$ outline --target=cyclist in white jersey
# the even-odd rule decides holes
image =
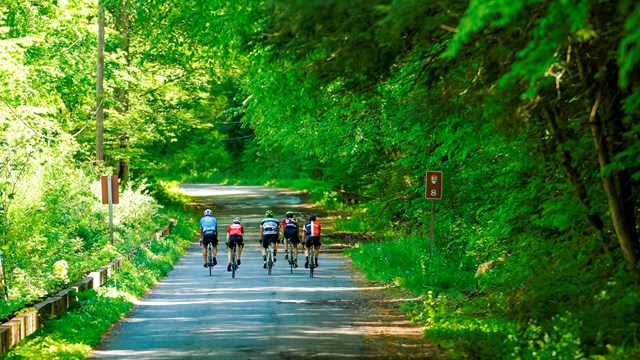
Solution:
[[[263,264],[263,268],[267,268],[266,258],[267,254],[267,250],[269,243],[273,243],[274,245],[273,262],[276,263],[276,254],[278,247],[279,223],[277,219],[273,218],[273,214],[274,214],[272,210],[267,210],[265,214],[266,218],[261,221],[260,230],[260,237],[262,246]]]

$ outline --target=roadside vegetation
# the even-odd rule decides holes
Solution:
[[[103,336],[112,326],[125,316],[135,303],[140,298],[172,269],[174,264],[184,253],[185,247],[189,245],[194,234],[190,216],[179,216],[171,234],[151,243],[132,254],[127,252],[119,254],[124,260],[122,265],[111,279],[103,287],[78,294],[78,300],[68,312],[61,316],[47,321],[43,328],[11,350],[2,358],[13,359],[83,359],[99,344]]]

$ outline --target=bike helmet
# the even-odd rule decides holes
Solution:
[[[240,217],[236,217],[233,219],[233,223],[237,223],[239,224],[241,223],[241,219]]]
[[[286,217],[289,218],[293,217],[294,213],[291,211],[287,211],[286,213]]]
[[[265,216],[269,217],[273,217],[274,213],[272,210],[268,210],[265,212]]]
[[[207,216],[212,216],[212,211],[210,209],[206,209],[204,212],[204,215]]]
[[[316,216],[314,215],[310,215],[309,217],[309,221],[316,221]]]

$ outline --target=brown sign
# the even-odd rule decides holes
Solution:
[[[425,181],[425,195],[426,199],[438,200],[442,199],[442,171],[427,171]]]
[[[111,204],[119,204],[119,196],[118,177],[114,175],[114,176],[101,176],[102,190],[102,204],[109,204],[109,185],[108,179],[111,178]]]

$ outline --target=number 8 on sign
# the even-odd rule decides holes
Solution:
[[[442,198],[442,171],[427,171],[425,180],[425,196],[427,199],[438,200]]]

